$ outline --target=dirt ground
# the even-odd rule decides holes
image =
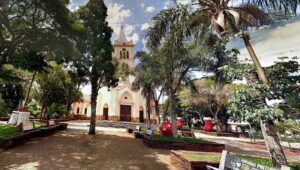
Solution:
[[[170,150],[163,150],[149,149],[140,141],[125,133],[115,132],[109,135],[100,133],[94,136],[86,135],[84,131],[76,130],[67,130],[45,138],[37,138],[26,143],[26,144],[4,151],[0,152],[0,169],[37,169],[54,170],[79,169],[88,169],[107,170],[118,169],[145,170],[149,169],[153,170],[174,169],[170,162]]]

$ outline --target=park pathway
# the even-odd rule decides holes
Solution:
[[[247,142],[249,140],[245,139],[246,140],[240,139],[236,139],[228,137],[220,137],[210,136],[201,134],[197,133],[199,134],[195,134],[198,139],[202,139],[223,144],[225,144],[225,147],[228,151],[240,154],[253,155],[253,156],[264,157],[269,158],[269,153],[264,143],[260,143],[256,144],[255,143]],[[300,163],[300,150],[294,150],[286,149],[285,147],[284,151],[288,161],[293,162]]]
[[[175,169],[170,163],[170,150],[162,150],[150,149],[144,146],[142,142],[132,138],[132,136],[125,133],[114,132],[110,135],[100,133],[95,136],[90,136],[85,134],[85,131],[75,130],[67,130],[45,138],[37,138],[26,143],[26,144],[4,151],[0,152],[0,169],[28,169],[32,170],[34,169],[57,170],[78,169],[82,170],[87,169],[107,170],[120,169],[145,170],[149,169],[154,170]]]

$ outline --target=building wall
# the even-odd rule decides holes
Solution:
[[[85,115],[85,108],[87,108],[87,117],[90,117],[91,115],[91,103],[88,101],[83,101],[81,102],[74,102],[73,105],[73,114],[77,115],[77,114],[81,115]],[[79,114],[77,111],[78,107],[79,109]]]

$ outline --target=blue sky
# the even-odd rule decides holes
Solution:
[[[143,49],[145,29],[149,26],[149,23],[154,15],[158,13],[162,9],[167,7],[171,0],[104,0],[108,9],[108,16],[107,21],[108,19],[109,25],[114,29],[114,34],[112,38],[113,42],[119,34],[120,26],[124,24],[126,34],[128,38],[133,40],[136,44],[136,51]],[[76,10],[80,6],[86,4],[87,0],[71,0],[69,7],[72,10]],[[180,0],[183,2],[187,2],[190,0]]]
[[[172,0],[104,0],[108,8],[108,19],[109,25],[113,28],[114,32],[112,39],[112,43],[116,39],[119,33],[121,25],[125,25],[125,32],[128,38],[133,40],[136,44],[136,51],[143,49],[145,31],[149,25],[151,18],[161,10],[167,7]],[[278,24],[274,26],[262,29],[256,32],[250,34],[252,41],[253,47],[262,65],[267,66],[271,65],[278,59],[276,58],[285,56],[289,57],[300,56],[300,51],[299,47],[300,41],[300,17],[296,17],[286,22]],[[239,38],[235,38],[228,45],[229,48],[235,48],[239,49],[241,53],[239,57],[241,60],[246,58],[250,59],[247,51],[244,47],[244,43]],[[71,0],[69,7],[72,10],[76,10],[80,6],[86,4],[87,0]],[[187,3],[192,0],[177,0],[178,2]]]

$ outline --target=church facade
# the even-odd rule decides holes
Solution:
[[[141,90],[137,91],[133,91],[131,88],[132,84],[135,79],[134,75],[130,75],[124,79],[119,81],[118,86],[109,89],[106,87],[99,89],[97,101],[96,115],[98,120],[122,121],[133,122],[147,122],[146,109],[146,101],[145,97],[141,94]],[[120,63],[124,63],[128,65],[130,69],[135,70],[134,55],[135,57],[134,49],[135,45],[132,40],[128,41],[125,34],[123,26],[121,29],[119,37],[114,44],[113,58]],[[150,116],[151,118],[151,122],[156,122],[156,115],[153,111]]]

